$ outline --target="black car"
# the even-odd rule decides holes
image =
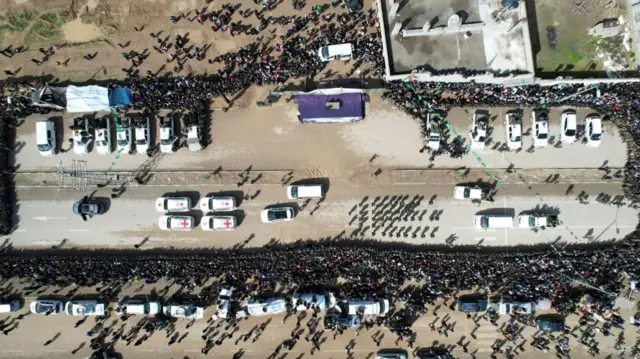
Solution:
[[[354,13],[360,11],[363,7],[363,5],[362,0],[344,0],[344,2],[349,12]]]
[[[99,215],[103,214],[104,206],[100,203],[96,201],[92,200],[85,196],[83,199],[75,203],[74,204],[72,209],[74,214],[80,215],[84,217],[89,216]]]
[[[416,359],[455,359],[446,349],[442,348],[432,347],[427,348],[420,348],[415,354]]]
[[[488,305],[488,301],[484,299],[474,299],[470,298],[468,299],[460,300],[458,304],[458,310],[462,312],[483,312],[487,310]]]

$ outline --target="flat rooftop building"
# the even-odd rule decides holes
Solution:
[[[520,1],[519,5],[514,9],[504,7],[501,0],[377,0],[378,12],[383,38],[386,78],[389,80],[404,79],[409,76],[418,81],[465,82],[473,81],[483,83],[526,84],[534,82],[534,65],[524,1]]]

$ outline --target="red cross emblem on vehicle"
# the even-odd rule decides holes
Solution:
[[[188,227],[189,223],[190,222],[185,219],[183,219],[180,223],[180,225],[184,228]]]
[[[228,206],[229,204],[229,203],[227,200],[225,203],[225,206]]]
[[[158,203],[157,206],[160,207],[162,206],[162,203]]]
[[[224,223],[227,229],[228,228],[229,228],[232,223],[231,222],[228,218]]]
[[[180,206],[182,207],[184,204],[183,202],[180,202],[179,205]]]

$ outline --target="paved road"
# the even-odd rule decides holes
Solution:
[[[292,242],[299,239],[337,237],[365,238],[386,241],[403,241],[415,244],[444,244],[448,238],[456,245],[526,245],[557,241],[574,242],[605,241],[621,238],[634,229],[637,223],[637,211],[626,206],[618,207],[597,202],[596,198],[601,192],[614,197],[622,194],[618,184],[575,184],[572,195],[565,195],[567,184],[533,185],[530,189],[521,185],[508,185],[495,196],[495,201],[476,204],[452,199],[452,185],[407,184],[370,187],[331,186],[324,201],[313,200],[307,205],[287,200],[284,187],[277,185],[234,187],[207,187],[179,188],[146,186],[129,188],[121,198],[111,201],[107,214],[83,222],[81,218],[72,214],[71,207],[83,194],[53,188],[33,187],[18,187],[18,229],[9,238],[13,246],[52,246],[67,238],[67,245],[82,246],[121,246],[130,247],[148,237],[145,247],[159,246],[200,247],[262,246],[270,242]],[[193,203],[211,191],[231,194],[240,197],[238,215],[242,218],[239,227],[233,232],[219,233],[203,232],[199,227],[190,232],[169,232],[159,230],[157,223],[160,214],[154,210],[154,198],[172,192],[180,190],[193,198]],[[563,225],[536,233],[526,229],[479,230],[472,227],[472,218],[477,212],[495,211],[515,214],[536,208],[558,213]],[[259,213],[266,206],[275,204],[299,206],[299,213],[294,221],[276,224],[261,224]],[[588,205],[582,204],[575,197],[582,191],[589,194]],[[110,196],[110,189],[99,189],[93,196],[101,198]],[[192,213],[198,220],[203,214],[195,209]],[[409,204],[414,198],[420,203],[413,207]],[[400,197],[407,199],[400,205]]]

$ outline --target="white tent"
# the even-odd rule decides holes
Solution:
[[[109,106],[108,89],[104,87],[92,85],[94,86],[87,86],[81,87],[69,86],[66,91],[67,105],[67,111],[71,113],[84,112],[95,112],[108,110]]]

